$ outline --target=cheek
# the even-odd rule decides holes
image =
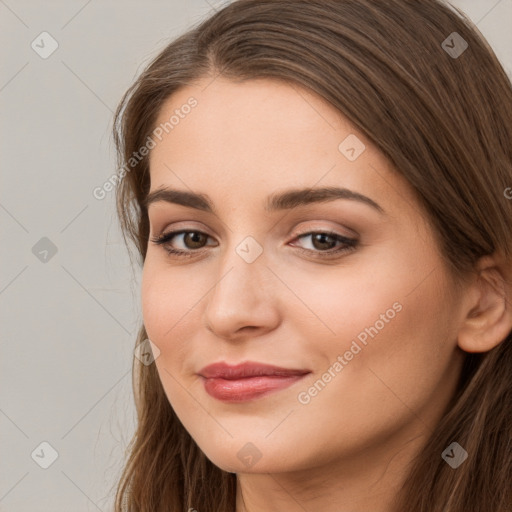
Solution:
[[[421,281],[419,273],[402,279],[381,279],[380,283],[348,297],[330,284],[330,300],[325,300],[324,314],[330,326],[337,334],[320,342],[314,349],[317,363],[317,373],[302,388],[301,402],[304,406],[304,416],[316,421],[331,422],[336,418],[337,427],[343,427],[344,439],[339,443],[356,446],[364,432],[368,440],[383,436],[416,417],[421,418],[420,428],[429,422],[430,410],[449,395],[453,381],[449,376],[454,355],[455,333],[450,321],[450,307],[440,291],[440,276],[435,273],[415,290],[413,283]],[[311,329],[308,340],[315,339]],[[358,279],[358,283],[365,283],[364,279]]]
[[[171,269],[166,265],[147,257],[142,274],[141,292],[142,312],[144,324],[148,337],[160,349],[160,354],[155,363],[159,377],[168,400],[181,421],[187,425],[195,422],[190,418],[202,418],[203,411],[198,407],[196,411],[197,402],[190,400],[190,395],[184,391],[190,385],[188,380],[192,371],[190,364],[191,354],[191,342],[198,327],[197,303],[201,294],[194,287],[194,283],[183,269]]]
[[[357,263],[335,266],[311,266],[295,265],[283,266],[273,269],[286,285],[276,281],[276,288],[280,290],[279,294],[282,317],[290,321],[293,326],[300,326],[300,330],[309,333],[300,338],[311,345],[306,350],[332,355],[333,348],[343,351],[349,349],[351,341],[359,335],[362,342],[368,335],[364,330],[377,324],[378,332],[388,325],[398,314],[396,309],[401,309],[399,302],[403,295],[402,288],[407,288],[407,284],[400,283],[392,276],[386,277],[387,269],[380,267],[373,262],[365,262],[358,259]]]
[[[161,359],[167,366],[170,361],[176,366],[184,356],[181,345],[185,345],[187,337],[187,331],[193,324],[197,325],[197,321],[191,322],[194,317],[195,311],[194,305],[198,302],[201,292],[194,287],[194,283],[186,273],[178,269],[174,270],[148,256],[145,263],[142,275],[141,292],[142,312],[144,324],[148,337],[157,345],[161,352]],[[172,360],[169,356],[172,351]]]
[[[343,402],[350,402],[347,394],[354,398],[364,393],[370,412],[374,405],[378,410],[384,392],[401,405],[388,385],[400,396],[418,402],[431,392],[442,378],[453,354],[456,336],[453,325],[453,307],[447,297],[447,278],[438,262],[419,258],[400,261],[398,252],[392,262],[380,258],[377,264],[341,268],[326,274],[301,273],[302,277],[296,280],[294,290],[308,308],[290,296],[292,320],[301,325],[302,338],[308,342],[307,350],[315,360],[317,372],[325,372],[342,356],[343,369],[333,381],[339,383],[326,386],[336,390]],[[288,271],[288,283],[292,278],[292,271]]]

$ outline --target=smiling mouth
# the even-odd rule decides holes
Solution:
[[[214,398],[226,402],[243,402],[256,399],[284,389],[295,383],[311,372],[310,370],[289,369],[260,363],[249,362],[233,366],[223,363],[217,363],[203,368],[199,373],[207,393]]]

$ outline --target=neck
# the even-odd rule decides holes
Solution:
[[[355,454],[349,459],[328,461],[324,464],[300,469],[291,473],[237,473],[237,487],[236,512],[301,512],[312,510],[320,510],[329,512],[393,512],[393,502],[409,471],[412,459],[420,451],[430,434],[430,430],[423,425],[417,425],[415,431],[399,441],[390,439],[376,448],[370,448]]]

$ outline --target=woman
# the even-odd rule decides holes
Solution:
[[[122,179],[117,189],[118,211],[126,237],[134,242],[143,263],[142,293],[143,323],[137,342],[138,353],[147,352],[134,365],[138,426],[118,489],[116,511],[288,511],[456,512],[512,510],[512,337],[512,248],[510,188],[512,184],[512,85],[490,47],[463,14],[433,0],[239,0],[218,12],[164,48],[126,93],[116,113],[115,134]]]

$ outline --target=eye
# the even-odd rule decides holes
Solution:
[[[178,231],[172,231],[151,239],[151,241],[157,245],[162,245],[169,254],[180,256],[192,256],[194,252],[197,252],[204,247],[205,243],[209,237],[208,235],[200,231],[194,230],[180,230]],[[181,238],[181,242],[184,248],[178,248],[172,247],[171,243],[175,238],[177,239]]]
[[[335,232],[312,231],[310,232],[301,234],[296,238],[299,240],[310,238],[309,248],[299,247],[299,250],[311,253],[316,253],[315,256],[322,257],[329,257],[353,250],[354,250],[358,243],[358,240],[346,237]],[[338,247],[335,246],[339,243]]]
[[[307,233],[303,233],[297,236],[296,240],[301,240],[310,237],[310,248],[300,247],[296,247],[300,251],[306,253],[315,257],[324,258],[332,257],[355,249],[358,243],[357,239],[348,238],[335,232],[312,231]],[[161,245],[169,254],[178,257],[192,257],[202,251],[210,237],[205,233],[195,230],[179,230],[166,233],[150,239],[155,245]],[[181,240],[182,249],[174,247],[175,240]]]

